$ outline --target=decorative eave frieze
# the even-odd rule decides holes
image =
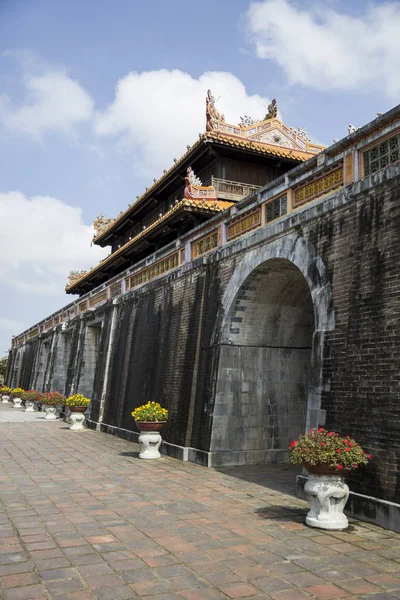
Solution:
[[[167,223],[171,216],[177,212],[184,210],[195,210],[203,212],[217,213],[225,210],[231,206],[233,202],[219,200],[216,198],[185,198],[173,206],[169,211],[114,252],[101,261],[100,263],[86,272],[82,272],[80,276],[73,276],[73,280],[68,283],[65,289],[67,293],[76,293],[75,290],[85,281],[89,280],[93,275],[121,258],[126,250],[131,249],[138,241],[143,239],[152,231],[161,225]],[[73,273],[78,274],[75,270]]]

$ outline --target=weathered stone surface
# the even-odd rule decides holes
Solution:
[[[66,332],[57,327],[13,351],[10,363],[11,384],[46,389],[64,386],[64,392],[82,391],[93,398],[91,411],[92,427],[100,422],[127,438],[135,438],[131,409],[152,398],[161,402],[170,410],[170,419],[162,434],[171,451],[206,464],[228,464],[286,459],[285,442],[305,426],[326,423],[328,427],[353,436],[374,456],[370,466],[351,476],[352,490],[400,503],[400,490],[397,477],[400,446],[399,360],[400,274],[398,251],[400,239],[400,168],[398,164],[349,186],[345,190],[315,202],[268,227],[264,227],[131,292],[71,321]]]

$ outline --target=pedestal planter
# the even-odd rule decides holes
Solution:
[[[10,399],[10,396],[7,394],[2,394],[2,399],[1,397],[2,403],[8,403]]]
[[[162,438],[159,432],[164,426],[166,422],[135,421],[136,425],[141,433],[140,432],[139,439],[140,449],[139,458],[144,459],[157,459],[161,457],[159,450],[162,440]]]
[[[55,420],[57,419],[56,412],[56,406],[50,405],[45,405],[44,409],[45,411],[45,417],[43,417],[47,420]]]
[[[321,464],[316,466],[304,465],[308,472],[309,478],[305,485],[304,491],[310,504],[310,510],[306,517],[306,524],[313,527],[329,530],[342,530],[348,528],[348,520],[343,511],[349,495],[349,489],[342,473],[339,474],[337,469]]]
[[[70,412],[70,417],[71,423],[70,430],[75,431],[80,431],[84,430],[85,415],[84,414],[88,407],[89,406],[69,406]]]
[[[25,404],[25,412],[34,412],[34,401],[31,401],[27,400]]]
[[[20,397],[14,397],[13,400],[14,405],[13,408],[21,408],[21,405],[22,401]]]

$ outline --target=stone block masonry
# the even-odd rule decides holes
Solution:
[[[398,481],[400,403],[399,398],[400,368],[400,268],[398,258],[400,238],[400,167],[398,163],[312,202],[287,216],[247,234],[164,275],[80,315],[13,348],[10,359],[9,384],[50,389],[63,385],[65,394],[81,390],[92,398],[90,425],[135,440],[137,435],[130,413],[137,405],[155,399],[167,407],[171,415],[163,433],[166,452],[210,466],[286,461],[288,441],[309,426],[321,425],[355,437],[373,456],[370,466],[351,475],[350,484],[354,492],[400,504],[400,489]]]

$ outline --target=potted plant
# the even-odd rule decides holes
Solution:
[[[348,527],[348,521],[343,512],[349,493],[349,489],[345,481],[345,475],[350,471],[368,464],[372,455],[367,454],[355,440],[349,436],[341,437],[339,433],[329,431],[323,428],[316,429],[312,428],[309,432],[299,436],[297,440],[292,441],[289,447],[290,453],[290,461],[294,464],[302,465],[308,472],[309,478],[305,485],[304,491],[310,503],[311,509],[306,517],[306,523],[310,526],[332,530],[342,530]]]
[[[59,392],[55,391],[56,392],[46,392],[42,394],[41,398],[41,402],[45,409],[45,420],[53,420],[57,419],[56,410],[57,406],[64,403],[65,398],[64,395]]]
[[[160,432],[168,419],[168,410],[160,406],[160,404],[153,401],[150,401],[145,404],[135,409],[131,414],[135,421],[136,425],[141,433],[139,436],[139,441],[141,448],[138,458],[147,459],[155,459],[161,456],[159,449],[162,440]]]
[[[34,400],[34,409],[35,411],[39,411],[41,410],[42,402],[42,393],[38,391],[36,391],[36,396]]]
[[[65,402],[66,406],[70,409],[71,413],[70,418],[72,423],[70,429],[74,431],[80,431],[84,430],[84,425],[85,417],[84,413],[87,409],[90,403],[90,399],[86,398],[81,394],[73,394],[67,398]]]
[[[26,391],[21,394],[21,398],[25,403],[25,412],[33,412],[34,410],[34,404],[38,399],[38,395],[40,396],[39,392],[35,390],[30,390]]]
[[[22,399],[21,397],[24,391],[22,388],[17,387],[12,389],[11,393],[14,405],[14,408],[19,408],[21,407]]]
[[[4,403],[8,403],[10,398],[11,388],[7,386],[2,386],[0,390],[2,402]]]

